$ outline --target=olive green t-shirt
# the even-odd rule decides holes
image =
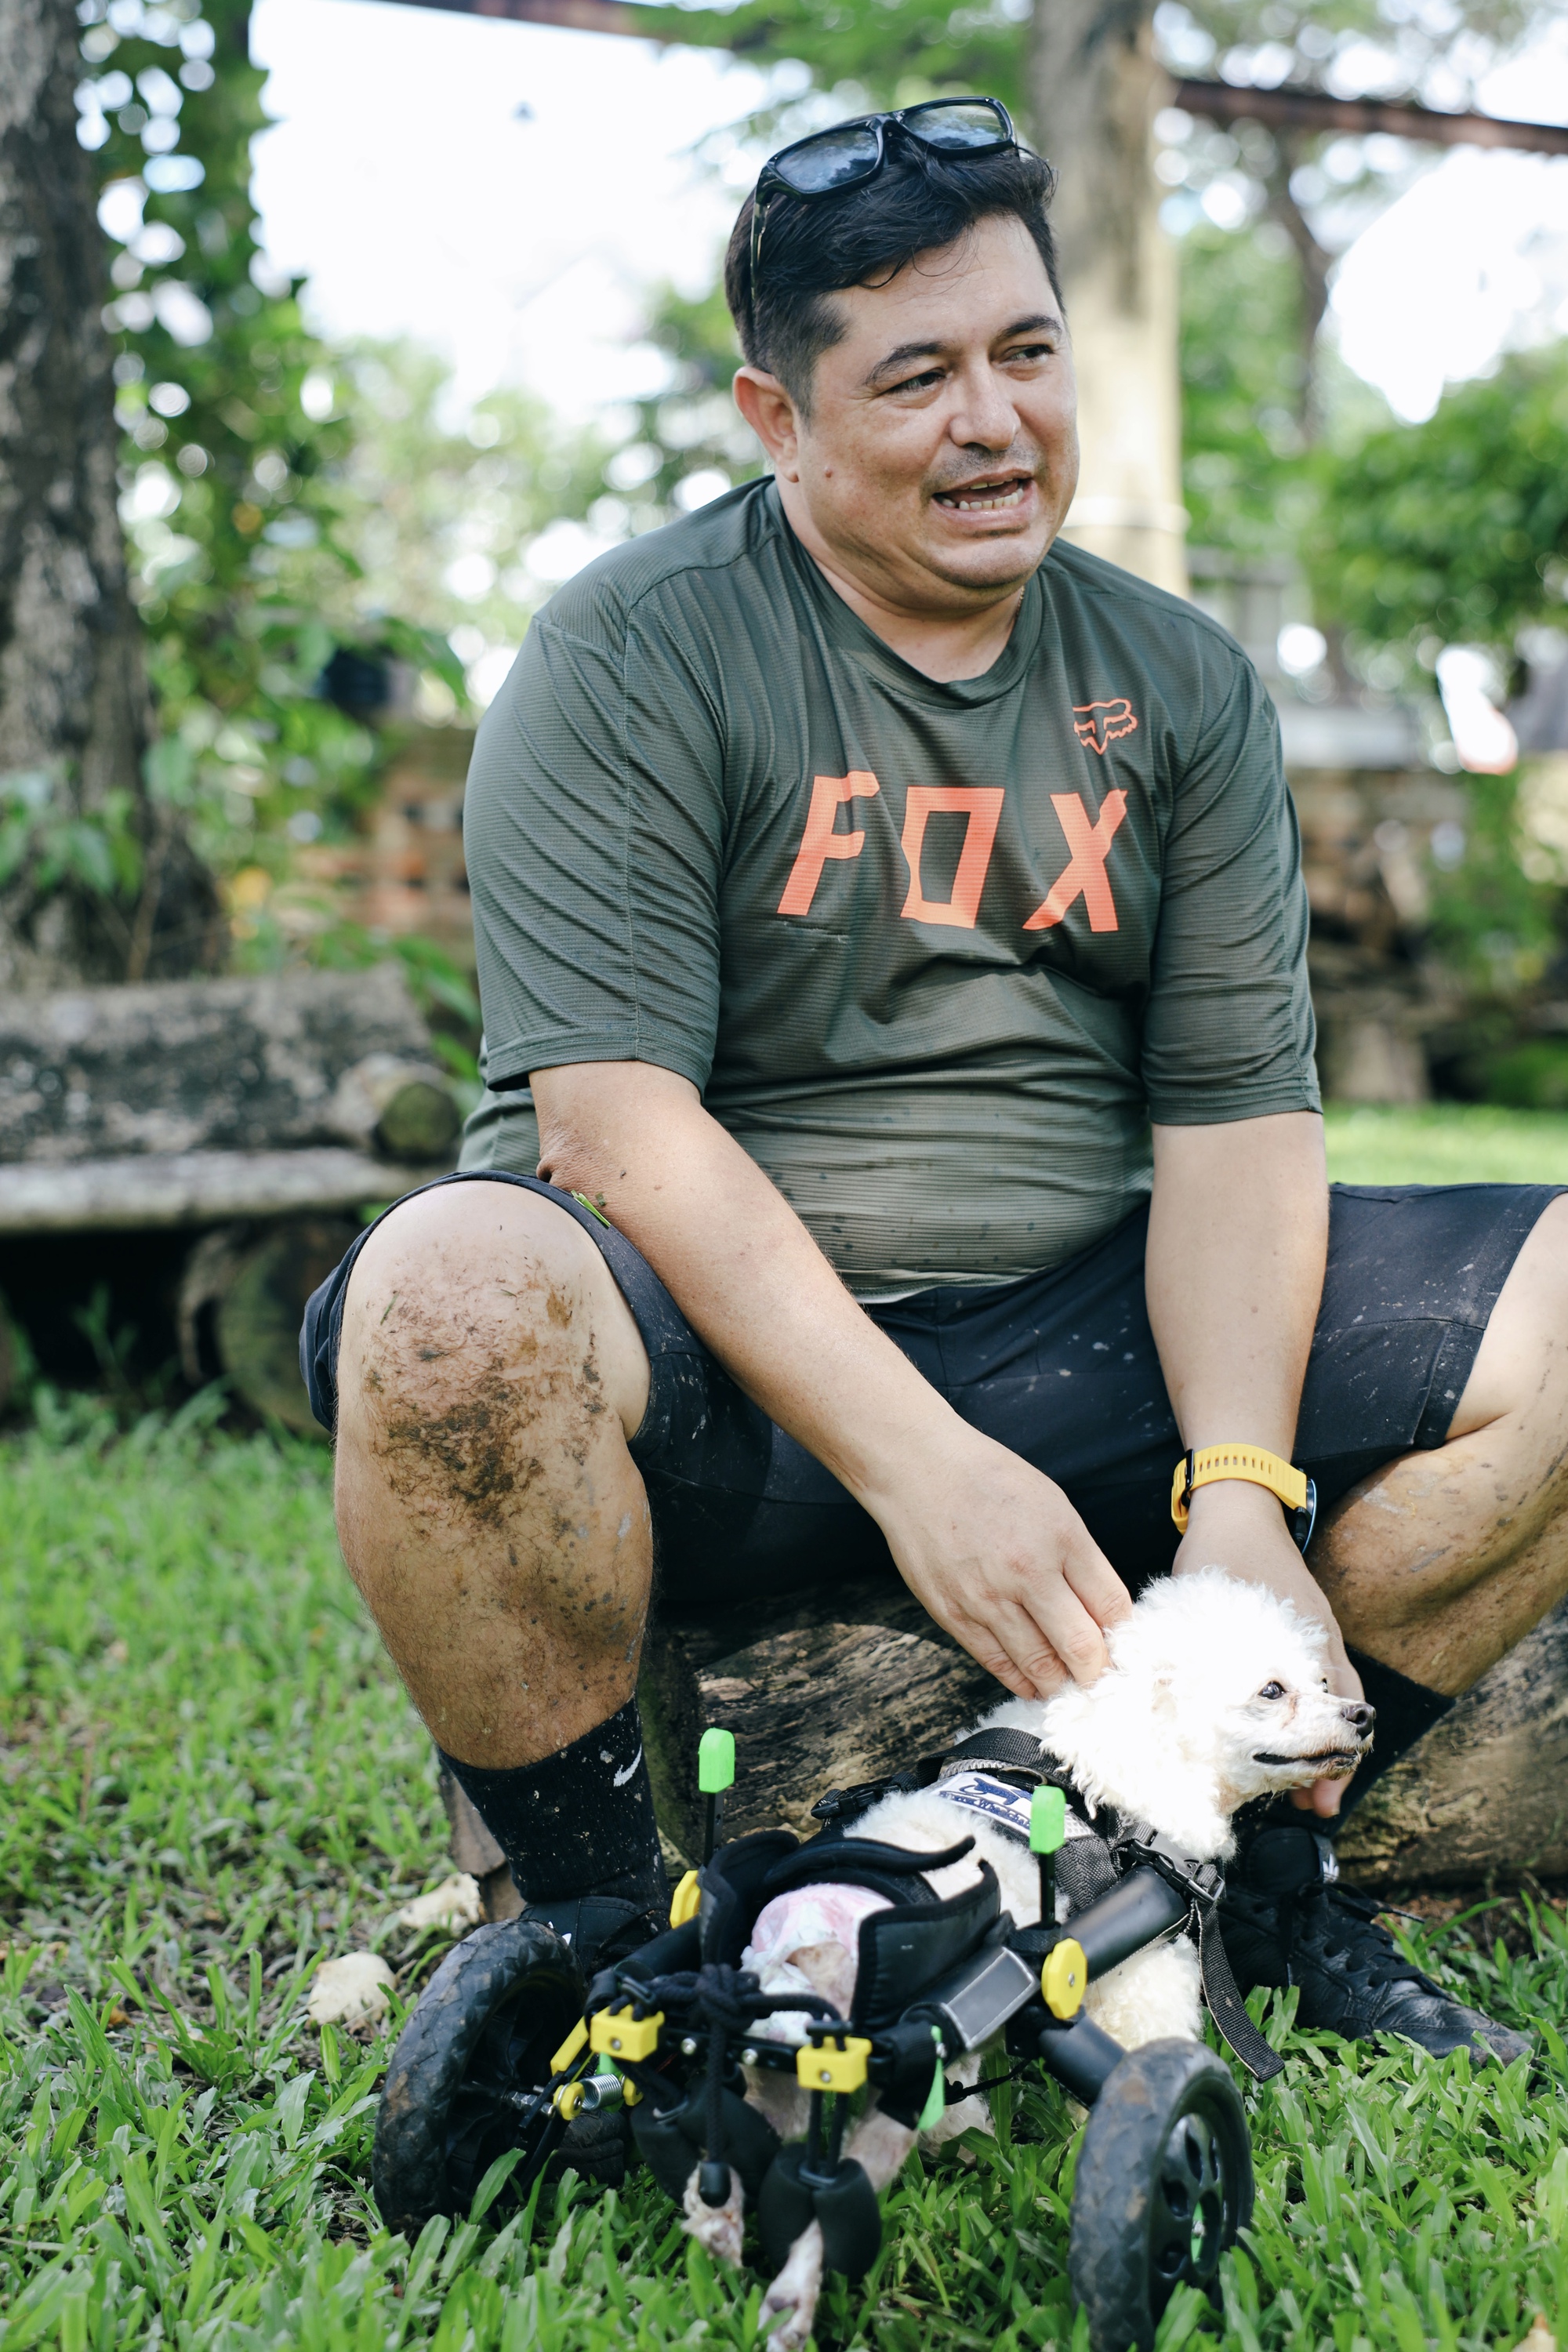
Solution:
[[[533,1171],[538,1137],[528,1094],[504,1090],[538,1068],[614,1058],[680,1072],[794,1206],[832,1263],[858,1293],[1015,1277],[1059,1264],[1118,1225],[1151,1187],[1151,1123],[1208,1124],[1317,1107],[1300,845],[1271,702],[1239,647],[1195,608],[1060,541],[1028,586],[1006,650],[982,677],[941,685],[908,665],[858,619],[800,548],[765,480],[597,560],[550,600],[480,730],[468,785],[466,829],[490,1088],[469,1124],[462,1164]]]

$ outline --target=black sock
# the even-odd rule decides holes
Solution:
[[[668,1898],[636,1697],[612,1717],[563,1749],[528,1766],[507,1769],[480,1769],[443,1754],[443,1761],[466,1792],[504,1854],[524,1903],[543,1903],[587,1894],[611,1895],[661,1908]]]
[[[1450,1710],[1456,1700],[1416,1683],[1389,1666],[1350,1648],[1346,1654],[1362,1680],[1365,1697],[1377,1709],[1373,1751],[1361,1763],[1347,1786],[1341,1808],[1342,1819],[1366,1793],[1369,1788]]]

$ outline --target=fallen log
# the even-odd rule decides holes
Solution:
[[[662,1617],[649,1633],[637,1690],[660,1829],[670,1856],[684,1864],[700,1857],[704,1808],[696,1788],[696,1749],[702,1729],[716,1723],[736,1734],[737,1779],[722,1811],[722,1838],[779,1824],[812,1835],[811,1807],[828,1787],[854,1785],[939,1749],[1001,1696],[1001,1687],[944,1633],[900,1585],[869,1582],[772,1602]],[[1346,1822],[1337,1844],[1346,1880],[1372,1887],[1479,1887],[1568,1874],[1568,1603],[1563,1606],[1504,1660],[1377,1784]],[[446,1790],[459,1867],[494,1874],[500,1853],[458,1790]],[[486,1900],[496,1900],[505,1871],[489,1877]]]
[[[975,1715],[1002,1697],[1001,1686],[936,1625],[905,1587],[891,1580],[876,1580],[760,1604],[752,1601],[698,1615],[668,1613],[656,1622],[645,1652],[638,1696],[660,1825],[672,1845],[690,1860],[701,1851],[703,1806],[696,1789],[696,1747],[703,1728],[717,1723],[736,1735],[737,1779],[724,1806],[723,1834],[730,1838],[774,1824],[812,1834],[811,1807],[830,1785],[849,1786],[901,1767],[946,1745]]]
[[[321,971],[59,992],[34,998],[13,996],[0,1007],[0,1161],[60,1169],[143,1156],[172,1158],[343,1146],[395,1159],[441,1160],[457,1135],[458,1114],[398,966],[387,964],[351,972]]]
[[[1370,1887],[1488,1887],[1517,1883],[1523,1874],[1554,1878],[1568,1874],[1568,1607],[1566,1602],[1527,1636],[1373,1788],[1341,1832],[1337,1848],[1346,1877]]]
[[[421,1169],[395,1164],[361,1151],[328,1147],[290,1151],[152,1153],[66,1166],[0,1166],[0,1235],[70,1232],[115,1232],[209,1225],[218,1220],[276,1217],[295,1211],[356,1211],[367,1203],[392,1200],[424,1180],[446,1171],[448,1160]]]

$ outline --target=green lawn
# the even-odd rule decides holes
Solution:
[[[1503,1109],[1481,1105],[1437,1104],[1415,1110],[1331,1105],[1325,1114],[1330,1176],[1335,1181],[1360,1184],[1486,1182],[1568,1183],[1568,1113]]]
[[[357,2352],[427,2344],[439,2352],[574,2352],[757,2343],[757,2279],[713,2272],[643,2176],[620,2198],[587,2194],[570,2178],[521,2216],[501,2206],[410,2247],[382,2231],[367,2193],[367,2153],[384,2042],[364,2047],[302,2024],[302,1994],[315,1956],[369,1945],[384,1948],[410,2000],[443,1947],[388,1929],[395,1905],[447,1873],[430,1756],[335,1559],[325,1463],[316,1450],[149,1423],[127,1437],[46,1402],[46,1425],[0,1450],[0,1723],[8,1801],[0,1819],[6,1942],[0,1971],[0,2351],[110,2352],[168,2343],[185,2352]],[[1472,2079],[1467,2062],[1365,2054],[1289,2032],[1288,2011],[1268,2013],[1289,2070],[1252,2101],[1261,2194],[1251,2247],[1229,2264],[1223,2318],[1190,2296],[1166,2316],[1162,2352],[1205,2332],[1234,2352],[1432,2352],[1518,2343],[1536,2309],[1568,2334],[1568,2107],[1561,2087],[1568,2020],[1568,1930],[1551,1908],[1492,1943],[1484,1914],[1422,1943],[1430,1962],[1489,2008],[1539,2032],[1552,2072]],[[1023,2097],[994,2141],[909,2171],[889,2198],[887,2249],[868,2281],[825,2298],[818,2342],[897,2352],[1046,2346],[1079,2352],[1062,2271],[1076,2134],[1058,2098]]]

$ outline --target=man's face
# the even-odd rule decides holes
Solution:
[[[799,417],[775,457],[786,505],[835,561],[879,597],[908,612],[953,615],[990,606],[1016,591],[1039,565],[1070,504],[1078,472],[1075,385],[1066,330],[1041,257],[1026,227],[1014,215],[986,217],[953,247],[922,254],[884,285],[849,289],[831,296],[847,332],[816,363],[809,418]]]

